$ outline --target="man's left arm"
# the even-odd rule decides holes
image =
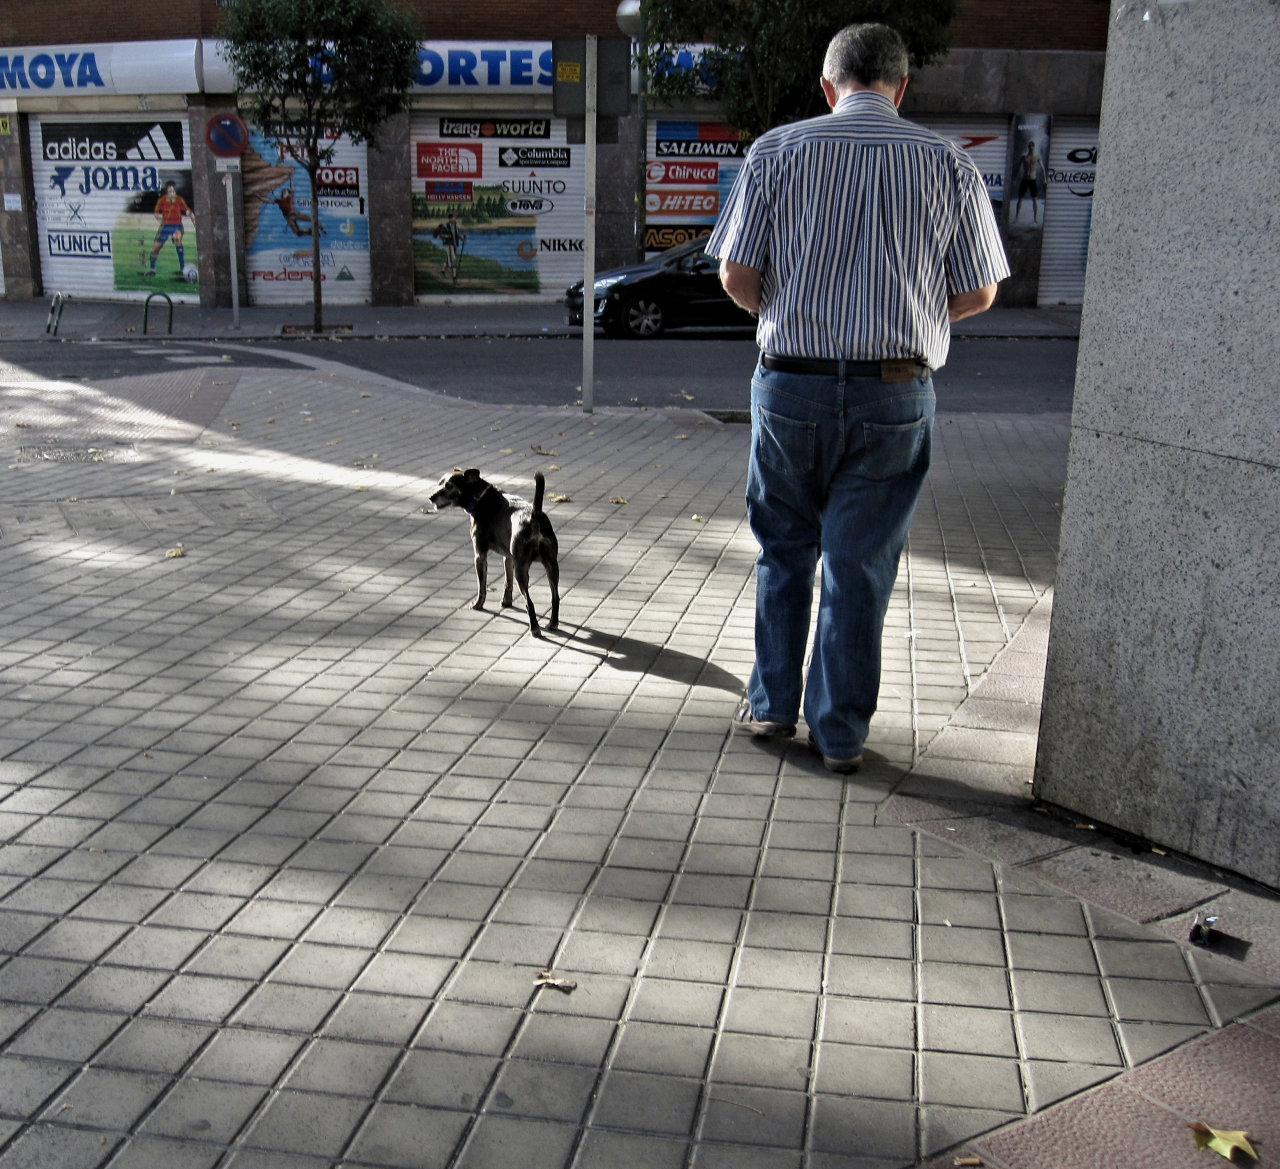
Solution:
[[[994,302],[999,282],[1010,275],[1010,270],[985,184],[970,159],[962,161],[967,187],[955,236],[948,251],[946,261],[948,293],[947,303],[949,321],[954,322],[986,311]]]
[[[979,314],[988,310],[994,302],[998,286],[995,282],[978,289],[948,296],[948,316],[951,323]]]

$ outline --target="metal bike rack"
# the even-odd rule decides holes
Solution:
[[[46,334],[51,333],[56,336],[64,308],[69,295],[59,291],[54,294],[52,298],[46,325]]]
[[[144,304],[144,311],[143,334],[148,332],[148,315],[151,301],[157,297],[163,298],[168,306],[168,333],[172,334],[173,312],[173,303],[169,295],[160,291],[155,291],[148,295]]]

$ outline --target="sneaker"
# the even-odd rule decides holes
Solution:
[[[849,759],[839,759],[830,757],[823,754],[822,756],[824,767],[829,771],[840,774],[852,774],[858,772],[863,758],[861,754]],[[816,752],[822,754],[811,732],[808,737],[808,744]]]
[[[733,717],[732,724],[733,730],[748,733],[757,738],[769,739],[794,736],[796,729],[795,725],[765,720],[758,720],[753,717],[748,699],[743,699]]]

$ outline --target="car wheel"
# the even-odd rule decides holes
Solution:
[[[621,307],[619,317],[624,335],[632,339],[647,339],[659,336],[665,327],[665,315],[661,303],[649,295],[639,294],[628,299]]]

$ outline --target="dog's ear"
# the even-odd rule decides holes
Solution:
[[[476,480],[480,478],[480,472],[478,468],[470,468],[465,471],[466,478],[470,480]]]

